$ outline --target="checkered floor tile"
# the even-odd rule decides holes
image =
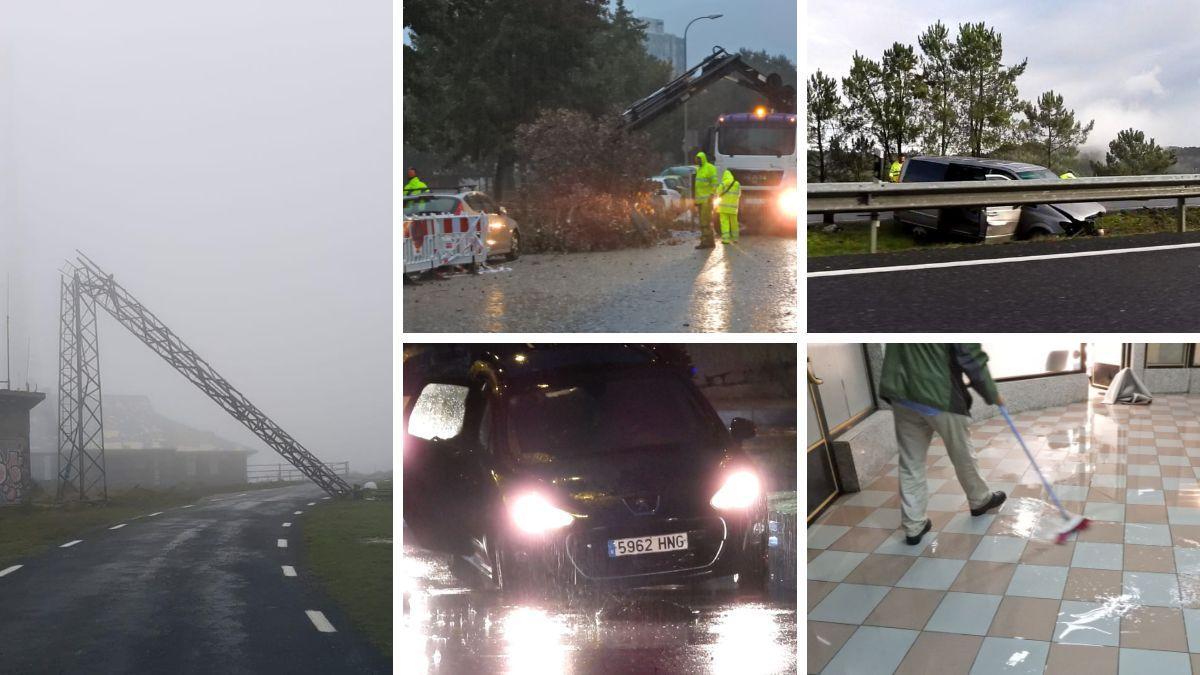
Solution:
[[[1200,673],[1200,397],[1165,394],[1148,406],[1107,406],[1096,396],[1090,402],[1018,414],[1014,421],[1067,509],[1092,519],[1091,526],[1062,545],[1052,543],[1052,533],[1060,521],[1047,495],[1004,420],[994,417],[971,427],[980,467],[991,488],[1008,491],[1009,499],[998,512],[972,518],[940,439],[935,439],[927,459],[933,529],[919,546],[906,546],[900,529],[899,497],[894,463],[860,493],[843,496],[808,529],[808,673],[1090,673]]]

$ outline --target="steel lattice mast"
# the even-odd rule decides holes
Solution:
[[[92,320],[94,325],[95,307],[99,306],[225,410],[306,476],[334,496],[350,494],[351,489],[344,479],[318,459],[246,398],[125,289],[87,257],[80,254],[77,264],[71,264],[79,298],[87,297],[91,303]]]
[[[58,500],[73,499],[81,501],[107,500],[96,311],[95,300],[82,292],[80,274],[73,269],[68,277],[65,273],[61,281],[59,390],[58,395]]]

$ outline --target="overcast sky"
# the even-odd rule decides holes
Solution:
[[[740,0],[736,3],[725,0],[626,0],[626,6],[637,16],[664,20],[664,31],[682,37],[686,26],[695,17],[723,13],[722,19],[696,21],[688,32],[688,65],[694,65],[710,53],[713,46],[719,45],[732,52],[742,48],[766,51],[770,54],[783,54],[797,63],[797,2],[793,0]]]
[[[63,260],[78,247],[103,266],[258,406],[323,460],[350,460],[352,470],[391,468],[391,8],[389,3],[288,0],[181,2],[114,0],[105,3],[0,0],[0,243],[0,269],[13,279],[13,379],[22,384],[26,376],[44,392],[57,386],[58,272]],[[277,456],[106,315],[99,324],[104,392],[149,395],[160,413],[262,450],[251,463],[279,462]]]
[[[1195,2],[1171,0],[1143,0],[1135,3],[1110,0],[1068,0],[1051,3],[1034,1],[993,3],[940,0],[893,3],[852,0],[809,0],[806,29],[808,73],[819,69],[839,78],[847,75],[855,49],[876,60],[896,40],[913,46],[922,31],[940,18],[955,34],[960,23],[983,21],[1003,33],[1006,63],[1029,58],[1028,70],[1018,81],[1022,97],[1030,99],[1049,89],[1057,90],[1084,121],[1094,119],[1097,125],[1086,146],[1101,149],[1123,128],[1139,128],[1163,145],[1200,146],[1200,125],[1195,124],[1200,106],[1200,12]]]

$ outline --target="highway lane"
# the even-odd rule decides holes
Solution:
[[[809,261],[807,311],[809,332],[1144,332],[1195,332],[1200,328],[1200,232],[1038,243],[998,247],[989,254],[988,247],[818,259]],[[1050,259],[1028,259],[1034,255],[1063,255]],[[1128,250],[1134,251],[1100,255],[1094,253]]]
[[[16,561],[21,567],[0,578],[0,672],[45,672],[248,673],[391,672],[390,661],[364,641],[310,577],[301,560],[302,512],[325,495],[315,486],[309,485],[216,496],[77,535],[69,548],[56,547],[30,559]]]

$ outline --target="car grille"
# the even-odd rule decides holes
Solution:
[[[735,177],[742,187],[778,186],[781,183],[783,172],[778,170],[734,170]]]
[[[722,549],[727,533],[726,521],[718,517],[705,518],[656,520],[646,523],[635,523],[628,525],[595,528],[569,535],[566,542],[568,556],[581,575],[593,580],[612,579],[701,569],[713,565]],[[682,551],[623,556],[616,558],[608,558],[607,541],[613,539],[674,533],[687,532],[689,548]]]

